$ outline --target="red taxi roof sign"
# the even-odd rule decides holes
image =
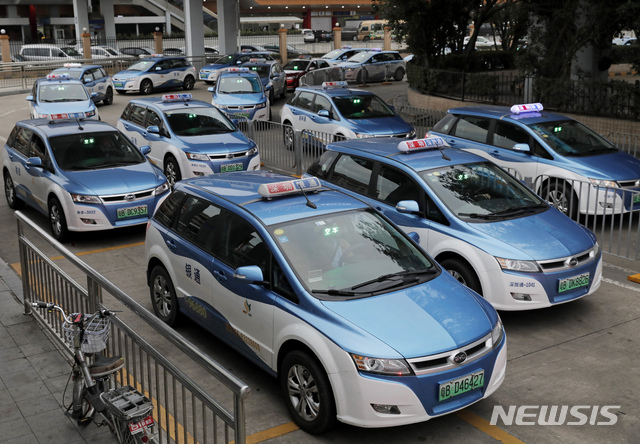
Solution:
[[[350,45],[344,45],[343,44],[342,49],[352,49],[352,46]]]
[[[82,118],[87,116],[84,112],[76,112],[74,113],[66,113],[50,114],[49,117],[50,120],[61,120],[73,118]]]
[[[510,109],[511,113],[516,114],[526,113],[531,112],[539,112],[543,110],[543,105],[540,103],[534,103],[530,104],[521,104],[513,105]]]
[[[281,196],[309,191],[311,192],[318,191],[322,186],[318,178],[312,177],[313,178],[299,179],[265,184],[261,184],[258,189],[258,193],[263,197],[269,199]]]
[[[403,141],[398,144],[398,150],[405,153],[412,152],[429,149],[438,149],[442,147],[447,147],[449,146],[443,138],[441,137],[427,135],[427,138],[423,139],[417,139],[413,140]]]
[[[190,93],[184,93],[182,94],[168,94],[162,95],[162,101],[164,102],[185,101],[192,100],[192,94]]]
[[[56,73],[52,73],[50,74],[49,74],[45,77],[49,80],[67,80],[71,79],[70,75],[67,73],[62,73],[54,74]]]
[[[245,67],[232,67],[228,69],[228,72],[248,72],[250,71],[249,68]]]
[[[334,88],[347,88],[349,84],[345,81],[333,81],[331,82],[323,82],[322,85],[323,89]]]

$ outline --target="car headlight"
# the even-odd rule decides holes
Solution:
[[[413,374],[405,360],[399,359],[388,359],[367,357],[355,354],[351,354],[351,356],[357,366],[358,370],[366,372],[395,376],[408,376]]]
[[[492,345],[494,348],[499,345],[502,341],[504,334],[503,325],[499,316],[498,315],[498,320],[491,333],[492,341]]]
[[[43,118],[45,119],[49,117],[48,114],[46,114],[36,113],[36,117],[39,118]]]
[[[170,188],[168,182],[166,181],[161,185],[159,186],[154,189],[154,194],[156,195],[160,195],[167,191]]]
[[[502,269],[502,270],[506,270],[524,272],[539,272],[541,271],[536,261],[515,260],[496,257],[496,259],[499,263]]]
[[[208,155],[199,153],[191,153],[187,152],[186,155],[187,158],[191,160],[207,161],[210,160]]]
[[[255,108],[258,109],[266,108],[267,104],[266,102],[261,102],[263,103],[258,103]]]
[[[257,146],[252,147],[247,153],[247,156],[252,156],[258,154],[259,151]]]
[[[350,68],[346,68],[347,73],[348,72],[354,71],[358,68],[352,67],[348,67]]]
[[[72,198],[72,199],[75,203],[86,204],[100,204],[102,203],[101,199],[97,196],[91,195],[87,195],[71,194]]]
[[[408,133],[407,138],[415,138],[416,136],[416,132],[414,128],[412,131]]]
[[[219,109],[224,110],[226,110],[228,107],[226,105],[213,103],[213,105]]]
[[[356,139],[368,138],[372,136],[371,135],[366,133],[355,133]]]
[[[92,117],[96,114],[96,110],[94,109],[95,110],[86,111],[85,113],[86,117]]]
[[[611,188],[618,188],[619,186],[617,182],[616,181],[608,180],[597,179],[589,178],[590,181],[594,187]]]

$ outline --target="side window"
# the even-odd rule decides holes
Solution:
[[[162,127],[162,121],[159,116],[156,112],[150,109],[147,109],[145,127],[147,127],[155,125],[159,127]]]
[[[536,156],[546,159],[553,160],[553,156],[543,147],[544,146],[534,139],[533,144],[533,154]]]
[[[131,103],[129,103],[125,108],[122,113],[121,116],[122,119],[125,120],[129,121],[130,119],[130,114],[135,105]]]
[[[394,206],[400,201],[405,200],[414,200],[420,204],[420,188],[405,174],[398,170],[384,166],[381,168],[376,181],[376,198]]]
[[[314,105],[314,112],[317,112],[316,113],[321,110],[326,110],[330,112],[331,112],[331,102],[325,97],[320,95],[316,95]]]
[[[337,161],[332,175],[330,180],[337,185],[343,187],[360,194],[367,195],[367,193],[374,164],[372,160],[351,157],[347,155],[342,155]]]
[[[267,245],[258,234],[251,224],[242,218],[232,213],[228,213],[228,222],[224,228],[224,237],[227,242],[220,255],[220,259],[225,262],[232,268],[236,268],[249,265],[258,265],[262,270],[264,276],[268,276],[268,268],[271,256],[271,252]]]
[[[497,120],[493,134],[493,145],[503,148],[512,149],[515,144],[522,143],[530,144],[530,135],[523,129],[510,123]]]
[[[16,135],[18,132],[20,127],[16,126],[14,126],[7,140],[7,144],[9,147],[13,147],[15,140]]]
[[[313,99],[315,94],[310,92],[309,92],[304,91],[299,94],[297,98],[296,105],[299,108],[308,110],[312,110],[312,105]]]
[[[15,142],[13,148],[21,154],[27,157],[29,150],[29,144],[32,132],[25,128],[20,128],[15,138]]]
[[[271,283],[271,289],[275,292],[289,300],[295,303],[300,302],[282,269],[276,261],[272,259],[271,275],[270,279]]]
[[[34,134],[32,138],[29,146],[29,150],[28,157],[37,157],[43,161],[43,165],[46,158],[46,149],[45,145],[43,141],[39,136]]]
[[[334,151],[326,151],[308,168],[307,173],[315,176],[321,179],[326,179],[329,173],[331,166],[338,155],[338,153]]]
[[[433,130],[441,133],[448,134],[455,121],[458,118],[452,114],[448,114],[441,120],[434,125]]]
[[[95,78],[102,78],[107,77],[107,74],[104,68],[100,68],[96,71],[98,71],[97,77]]]
[[[90,82],[94,80],[94,75],[93,77],[92,71],[88,71],[84,73],[82,77],[83,82]]]
[[[185,196],[186,195],[182,192],[177,191],[170,194],[162,203],[158,208],[154,216],[154,218],[161,224],[167,227],[171,227],[174,217],[179,207]]]
[[[220,242],[223,233],[220,231],[224,227],[220,224],[221,220],[221,209],[204,200],[197,198],[193,196],[189,196],[186,200],[180,211],[177,222],[176,231],[182,237],[215,256],[215,244]]]
[[[470,116],[461,116],[454,129],[453,135],[463,138],[478,142],[485,143],[487,142],[487,137],[489,128],[491,121],[490,119],[482,117]]]
[[[134,105],[132,109],[130,110],[129,119],[132,123],[142,126],[144,122],[145,114],[146,109],[142,106]]]

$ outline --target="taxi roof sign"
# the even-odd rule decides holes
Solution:
[[[347,81],[333,81],[331,82],[323,82],[322,85],[323,89],[334,88],[345,88],[349,87]]]
[[[248,72],[250,71],[249,68],[245,67],[232,67],[228,69],[228,72]]]
[[[54,74],[56,73],[51,73],[46,76],[46,78],[49,80],[67,80],[71,79],[70,75],[67,73],[62,73]]]
[[[313,192],[319,190],[322,186],[319,179],[312,176],[311,178],[301,179],[279,182],[265,184],[261,184],[258,189],[258,193],[263,197],[269,199],[276,197],[298,193],[309,191]]]
[[[533,112],[539,112],[543,110],[543,105],[540,103],[534,103],[530,104],[521,104],[513,105],[510,109],[511,113],[515,114],[519,114]]]
[[[182,94],[168,94],[162,95],[162,101],[164,102],[185,101],[192,100],[192,94],[190,93],[184,93]]]
[[[427,134],[427,138],[423,139],[417,139],[413,140],[403,141],[398,144],[398,151],[405,153],[419,151],[429,149],[439,149],[442,147],[447,147],[449,146],[446,142],[442,137],[438,137]]]
[[[73,68],[80,67],[83,65],[80,63],[67,63],[63,64],[63,67],[68,68]]]
[[[49,117],[50,120],[60,120],[78,118],[83,118],[87,115],[83,112],[76,112],[74,113],[66,113],[50,114]]]
[[[343,44],[342,49],[352,49],[352,46],[350,45],[344,45]]]

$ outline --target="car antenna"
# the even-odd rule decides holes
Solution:
[[[443,159],[448,161],[452,161],[451,160],[444,152],[442,147],[439,147],[439,152],[440,150]]]
[[[81,126],[80,118],[76,116],[76,121],[78,125],[78,129],[82,131],[83,130],[85,129]]]
[[[307,202],[306,205],[307,206],[313,209],[317,209],[317,205],[310,201],[304,190],[305,189],[299,188],[302,194],[305,198]]]

